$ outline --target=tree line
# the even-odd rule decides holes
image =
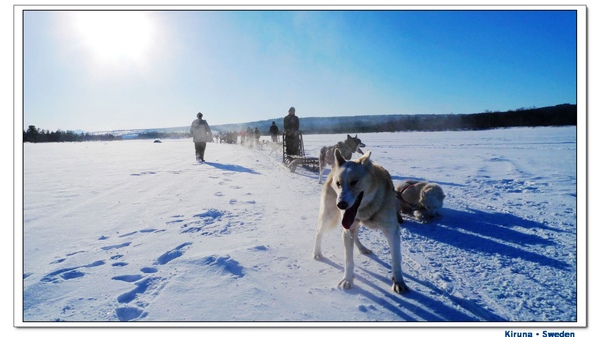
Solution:
[[[304,134],[353,133],[420,131],[442,131],[479,130],[514,127],[572,126],[577,126],[577,105],[563,104],[555,106],[540,108],[524,108],[503,112],[487,112],[473,114],[417,115],[393,115],[338,117],[333,117],[325,124],[317,118],[301,118],[301,128]]]
[[[30,125],[23,133],[23,141],[33,143],[56,142],[72,142],[95,141],[109,141],[129,139],[145,139],[168,138],[184,138],[189,137],[189,133],[173,132],[167,132],[149,131],[127,136],[119,135],[114,135],[110,133],[102,134],[78,133],[71,131],[61,131],[63,130],[51,131],[37,128],[33,125]]]
[[[520,127],[557,126],[577,126],[577,106],[572,104],[562,104],[554,106],[539,108],[523,108],[502,112],[492,112],[488,111],[474,114],[416,115],[387,115],[365,116],[329,117],[300,117],[301,129],[304,134],[354,133],[420,131],[483,130],[497,128]],[[59,130],[55,132],[38,129],[31,124],[23,134],[23,142],[68,142],[91,141],[105,141],[129,139],[172,138],[182,138],[189,137],[189,133],[185,131],[189,127],[182,127],[180,132],[166,131],[149,131],[127,136],[116,136],[110,133],[100,135]],[[267,135],[272,120],[261,121],[242,124],[234,124],[211,127],[214,131],[229,132],[236,132],[243,128],[249,127],[261,129],[263,135]],[[282,126],[283,118],[278,118],[277,122]]]
[[[375,115],[353,116],[323,117],[300,117],[300,128],[304,135],[313,134],[365,133],[384,132],[425,131],[443,131],[480,130],[496,128],[550,126],[577,126],[577,106],[572,104],[562,104],[554,106],[539,108],[534,107],[511,110],[504,112],[497,111],[493,112],[489,111],[473,114],[437,114],[415,115]],[[268,135],[269,126],[274,122],[281,127],[283,123],[283,116],[272,119],[252,122],[211,126],[213,131],[228,132],[235,132],[249,127],[259,129],[262,135]]]
[[[71,142],[94,141],[104,141],[121,140],[122,136],[116,136],[112,134],[104,134],[96,135],[88,133],[77,133],[73,131],[61,131],[63,130],[51,131],[37,128],[33,125],[30,125],[27,130],[24,130],[23,135],[23,142],[39,143],[52,142]]]

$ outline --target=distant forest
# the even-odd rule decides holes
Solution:
[[[23,133],[23,142],[39,143],[48,142],[71,142],[94,141],[104,141],[121,140],[122,136],[115,136],[109,133],[106,134],[96,135],[88,133],[76,133],[73,131],[64,131],[60,130],[54,131],[50,131],[37,128],[33,125],[30,125]]]
[[[522,108],[505,112],[486,112],[474,114],[451,114],[439,115],[435,114],[421,115],[384,115],[329,117],[305,117],[299,116],[301,131],[305,134],[362,133],[385,132],[420,131],[445,131],[468,130],[480,130],[496,128],[518,127],[555,126],[575,126],[577,122],[577,105],[563,104],[555,106],[540,108]],[[281,132],[283,128],[283,116],[279,118],[247,123],[221,125],[210,128],[222,132],[230,132],[244,130],[248,127],[252,129],[258,128],[263,135],[268,135],[268,131],[272,122],[276,122]]]
[[[305,134],[396,132],[409,131],[435,131],[480,130],[513,127],[568,126],[577,126],[577,106],[572,104],[562,104],[557,106],[538,108],[524,108],[503,112],[487,112],[473,114],[419,115],[388,115],[366,116],[332,117],[300,117],[301,131]],[[128,139],[189,138],[189,127],[149,130],[131,135],[125,135],[78,133],[60,130],[53,132],[42,130],[30,125],[23,133],[23,142],[70,142],[93,141],[106,141]],[[274,120],[283,131],[283,116],[282,118],[247,123],[212,126],[213,132],[235,132],[249,128],[258,128],[263,135],[267,135],[269,127]]]

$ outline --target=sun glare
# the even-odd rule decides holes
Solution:
[[[91,11],[87,12],[77,12],[74,21],[75,33],[79,35],[83,44],[98,62],[132,61],[138,63],[143,63],[151,48],[156,29],[154,22],[147,12],[125,11]]]

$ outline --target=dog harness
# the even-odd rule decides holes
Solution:
[[[398,199],[410,207],[413,211],[418,210],[422,211],[426,210],[426,208],[422,206],[417,206],[412,204],[408,202],[402,198],[402,194],[407,190],[414,187],[418,182],[414,182],[409,184],[408,185],[401,189],[401,191],[396,194]]]

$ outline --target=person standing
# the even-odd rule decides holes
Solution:
[[[272,142],[278,142],[278,138],[279,130],[275,122],[276,121],[273,121],[271,126],[270,127],[269,132],[271,136]]]
[[[289,155],[299,155],[299,145],[300,147],[299,136],[300,135],[299,126],[300,126],[299,119],[295,114],[295,108],[291,106],[288,111],[288,115],[284,119],[284,131],[286,142],[286,153]]]
[[[200,111],[197,115],[197,119],[194,120],[191,126],[190,131],[192,135],[195,146],[196,161],[201,162],[205,162],[204,157],[207,142],[212,142],[213,138],[212,133],[208,124],[206,120],[203,119],[203,115]]]
[[[254,132],[255,141],[255,145],[257,146],[259,145],[260,137],[260,132],[258,128],[256,126]]]

